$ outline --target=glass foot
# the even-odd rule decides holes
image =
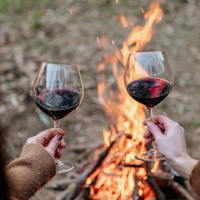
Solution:
[[[55,159],[56,165],[56,171],[58,174],[67,172],[72,170],[73,168],[74,170],[74,164],[68,161],[63,162],[57,159]]]
[[[151,150],[150,150],[146,152],[141,153],[135,156],[136,159],[144,161],[158,161],[165,160],[165,158],[155,149]]]

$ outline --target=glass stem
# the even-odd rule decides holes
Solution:
[[[147,106],[148,114],[149,112],[150,122],[154,122],[154,118],[153,120],[154,116],[154,113],[155,107],[148,108]],[[152,141],[151,146],[151,151],[153,151],[157,150],[157,148],[154,141]]]
[[[59,128],[61,120],[54,120],[54,130],[58,133]]]
[[[58,134],[60,123],[61,120],[54,120],[54,130],[56,133],[57,134]],[[55,158],[54,159],[57,166],[62,166],[63,164],[59,159]]]

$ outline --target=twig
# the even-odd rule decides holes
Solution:
[[[139,168],[144,167],[144,165],[142,164],[139,165],[135,164],[128,164],[124,163],[126,164],[121,164],[120,167],[126,167]]]
[[[195,198],[191,196],[191,194],[182,186],[176,182],[172,180],[169,180],[169,185],[174,189],[180,194],[188,200],[195,200]]]
[[[74,200],[77,196],[79,192],[81,185],[86,181],[87,177],[88,177],[98,168],[102,165],[102,163],[108,154],[110,150],[119,138],[123,133],[123,131],[119,131],[115,140],[111,142],[110,146],[106,148],[104,152],[101,153],[98,159],[95,163],[93,163],[85,170],[77,181],[74,189],[67,200]]]
[[[71,184],[69,187],[59,194],[56,198],[56,200],[64,200],[69,193],[70,195],[71,190],[74,188],[75,184]]]
[[[103,144],[80,144],[78,145],[70,145],[68,148],[69,150],[74,151],[79,151],[89,149],[93,149],[98,148],[103,146]]]
[[[94,145],[93,147],[88,149],[83,153],[78,156],[76,160],[78,162],[82,161],[83,159],[87,157],[92,153],[94,153],[94,150],[98,149],[103,147],[103,144],[97,144],[99,145]]]
[[[74,200],[88,200],[90,193],[90,186],[89,185],[85,185],[84,190],[81,192],[80,193],[76,199]]]
[[[151,163],[147,162],[147,181],[151,187],[154,192],[155,192],[156,200],[164,200],[166,199],[165,196],[159,188],[151,172]]]
[[[138,169],[135,169],[135,173],[134,178],[135,185],[133,193],[133,200],[139,200],[139,196],[138,185],[137,170]]]
[[[68,185],[75,182],[77,180],[75,179],[70,179],[66,178],[61,180],[56,180],[52,181],[49,183],[48,183],[47,187],[55,190],[61,190],[65,189]]]

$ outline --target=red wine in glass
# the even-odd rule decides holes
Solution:
[[[55,120],[59,120],[68,115],[72,113],[80,104],[81,99],[81,95],[78,91],[71,89],[65,89],[61,90],[58,89],[51,91],[48,91],[39,95],[35,100],[35,102],[40,109],[45,113],[51,117]]]
[[[170,92],[172,87],[170,83],[168,81],[157,78],[145,77],[131,82],[131,83],[128,84],[127,89],[128,92],[131,97],[137,101],[143,104],[147,107],[150,108],[155,106],[161,102]]]
[[[153,123],[154,112],[155,106],[159,104],[160,102],[164,100],[171,91],[173,84],[174,79],[170,64],[166,54],[164,51],[150,51],[148,52],[140,52],[129,54],[127,65],[125,69],[124,80],[126,89],[129,95],[135,100],[140,103],[144,104],[147,108],[151,120]],[[152,147],[149,151],[143,152],[135,156],[135,158],[140,160],[147,161],[151,161],[164,160],[164,157],[158,152],[156,147],[152,141]]]

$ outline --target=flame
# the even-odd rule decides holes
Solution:
[[[143,134],[145,130],[142,123],[145,119],[144,106],[131,99],[128,94],[124,86],[124,67],[119,68],[126,65],[127,60],[129,53],[133,53],[142,49],[149,42],[152,37],[154,32],[153,25],[157,23],[162,19],[163,13],[157,2],[151,2],[149,9],[144,15],[146,22],[144,26],[135,26],[130,33],[126,40],[125,40],[121,49],[116,48],[114,53],[104,57],[104,61],[98,64],[98,70],[101,77],[101,81],[98,85],[98,96],[106,114],[113,124],[103,131],[103,135],[105,148],[109,146],[112,141],[116,138],[116,131],[123,131],[124,133],[116,143],[107,156],[102,165],[101,169],[96,170],[87,180],[87,184],[90,184],[95,177],[96,183],[91,188],[91,199],[96,200],[103,200],[107,199],[112,200],[117,200],[132,199],[131,197],[136,183],[134,179],[136,173],[138,179],[137,184],[139,188],[138,191],[139,196],[146,200],[153,199],[154,195],[147,183],[144,182],[147,178],[145,168],[138,168],[124,167],[124,164],[141,164],[141,162],[135,159],[135,155],[146,150],[143,137]],[[109,65],[112,66],[113,77],[106,79],[105,70]],[[106,46],[105,41],[107,41],[103,35],[103,45],[101,44],[100,49],[105,49]],[[122,24],[126,25],[125,17],[121,16],[121,20]],[[152,170],[155,171],[157,163]],[[116,85],[114,89],[114,84]]]
[[[152,173],[155,173],[158,167],[159,163],[159,161],[156,161],[154,164],[153,168],[151,170]]]
[[[122,13],[120,16],[120,21],[124,28],[127,28],[129,26],[128,22],[126,18]]]

